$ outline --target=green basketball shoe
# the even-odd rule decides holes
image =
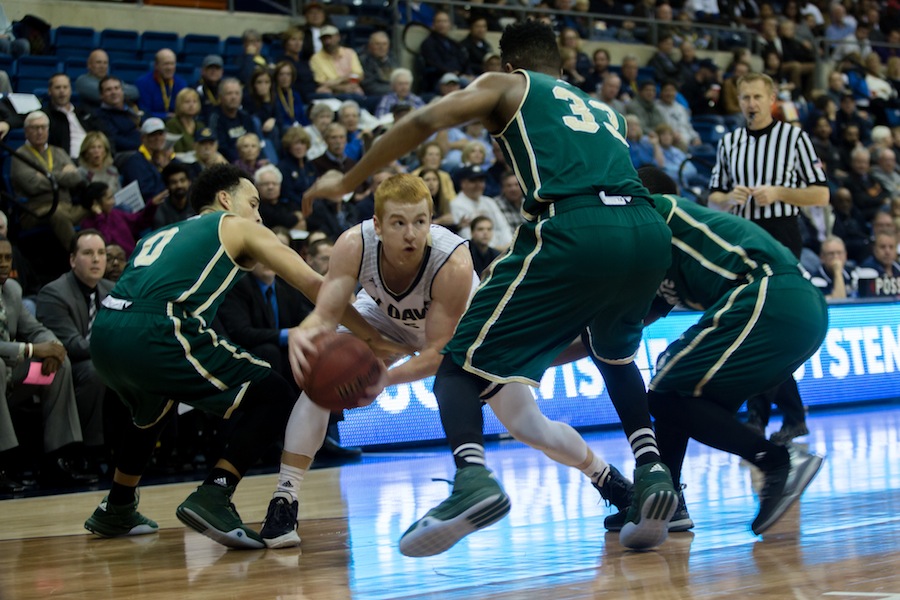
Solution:
[[[134,502],[126,505],[116,505],[108,503],[108,497],[104,497],[100,504],[84,524],[85,529],[101,537],[109,537],[132,536],[156,533],[159,525],[154,521],[144,516],[136,510],[140,498],[136,495]]]
[[[224,487],[219,485],[200,485],[176,510],[176,515],[180,521],[189,527],[225,546],[238,549],[262,549],[266,546],[258,533],[244,525],[231,499],[234,490],[233,486]]]
[[[636,550],[648,550],[662,544],[668,536],[668,524],[678,505],[678,495],[674,489],[668,468],[662,462],[654,462],[636,468],[634,478],[634,494],[632,503],[627,513],[625,523],[620,532],[620,543],[625,547]]]

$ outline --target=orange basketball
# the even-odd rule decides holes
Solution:
[[[365,342],[348,333],[327,333],[314,338],[319,355],[311,361],[309,372],[304,373],[305,383],[304,390],[315,403],[331,411],[336,411],[360,406],[367,387],[377,382],[381,371],[380,362]]]

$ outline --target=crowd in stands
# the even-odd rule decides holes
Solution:
[[[11,326],[0,337],[22,343],[24,359],[51,342],[65,346],[72,364],[70,381],[77,409],[67,447],[45,447],[52,463],[52,486],[95,481],[108,454],[96,418],[96,390],[90,370],[76,369],[89,339],[89,313],[119,275],[142,235],[194,216],[188,198],[191,181],[207,166],[228,162],[244,170],[259,188],[263,224],[278,229],[298,252],[305,253],[310,238],[334,239],[372,214],[376,185],[395,172],[411,172],[424,179],[433,197],[435,222],[472,239],[471,252],[480,272],[510,243],[521,218],[522,190],[491,135],[476,123],[444,131],[386,169],[343,201],[317,199],[308,218],[301,211],[302,194],[327,170],[348,171],[395,120],[464,86],[483,73],[501,70],[500,57],[487,38],[508,15],[479,4],[454,13],[423,3],[417,13],[431,29],[411,70],[402,68],[386,31],[373,31],[362,48],[350,48],[323,5],[313,1],[304,4],[304,25],[287,28],[273,45],[252,28],[242,32],[243,53],[229,61],[215,53],[201,59],[194,82],[179,76],[179,56],[172,48],[159,49],[146,73],[136,78],[118,77],[104,48],[92,49],[78,78],[59,72],[48,79],[42,108],[22,116],[7,99],[0,102],[0,136],[25,140],[16,151],[24,160],[9,159],[8,187],[16,200],[7,203],[0,233],[13,239],[9,277],[19,283],[23,313],[46,314],[46,289],[62,277],[71,284],[57,293],[75,295],[85,308],[83,319],[63,315],[41,325],[43,338],[19,339]],[[899,295],[898,233],[900,218],[900,46],[878,45],[900,42],[900,5],[866,0],[827,3],[796,0],[775,3],[740,0],[726,3],[641,0],[629,12],[612,0],[533,2],[533,6],[561,11],[554,16],[540,15],[558,30],[563,79],[626,116],[633,165],[656,164],[678,181],[685,196],[704,202],[710,165],[696,159],[715,160],[716,136],[743,123],[735,81],[754,68],[749,49],[735,46],[731,63],[724,67],[696,52],[728,37],[704,25],[737,23],[756,33],[763,69],[778,86],[777,117],[807,131],[828,176],[832,206],[803,209],[804,265],[829,299]],[[609,50],[600,47],[589,56],[580,49],[585,39],[651,43],[656,51],[643,65],[633,53],[612,65]],[[15,470],[14,447],[0,447],[0,494],[18,490],[29,473]],[[66,261],[49,264],[23,252],[16,240],[40,234]],[[5,16],[0,10],[0,53],[28,54],[28,46],[3,31]],[[602,15],[603,27],[590,29],[571,9]],[[816,65],[830,65],[823,88],[816,87]],[[452,23],[465,19],[469,34],[459,39]],[[655,18],[663,24],[655,29],[633,17]],[[49,218],[54,186],[58,185],[58,206]],[[5,260],[0,238],[0,278]],[[208,432],[215,425],[194,425]]]

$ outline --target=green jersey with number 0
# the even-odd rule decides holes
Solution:
[[[525,191],[523,210],[527,215],[535,216],[543,212],[548,204],[572,197],[594,196],[608,205],[626,204],[634,201],[649,202],[649,194],[641,183],[631,160],[626,139],[626,125],[623,117],[607,105],[565,82],[547,75],[529,71],[519,70],[526,78],[526,91],[521,104],[512,119],[496,137],[508,162],[514,170]]]
[[[225,250],[220,237],[221,222],[231,213],[215,212],[177,223],[153,233],[140,241],[124,273],[110,294],[117,299],[168,302],[179,304],[185,312],[201,318],[210,323],[221,301],[247,269],[238,266]],[[231,214],[231,218],[240,218]]]

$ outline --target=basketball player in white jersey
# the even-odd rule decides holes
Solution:
[[[417,349],[417,353],[404,363],[388,371],[388,386],[411,382],[435,375],[442,358],[441,350],[450,339],[478,283],[466,240],[440,226],[432,225],[433,205],[431,195],[421,178],[405,174],[393,176],[382,183],[376,192],[374,217],[341,234],[334,247],[329,268],[313,311],[300,326],[334,331],[350,295],[361,285],[354,308],[385,337]],[[550,421],[540,412],[532,394],[524,384],[508,384],[497,390],[488,389],[484,397],[501,423],[514,438],[540,450],[559,463],[578,468],[589,477],[602,496],[623,512],[630,504],[631,484],[614,468],[595,455],[575,430],[562,422]],[[315,404],[303,393],[296,403],[288,423],[278,483],[260,534],[269,548],[295,547],[301,541],[296,531],[298,507],[297,490],[326,434],[329,412]]]

